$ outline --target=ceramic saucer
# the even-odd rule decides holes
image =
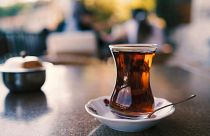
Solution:
[[[110,99],[110,96],[103,96],[98,98],[90,100],[85,106],[86,111],[91,115],[101,122],[101,123],[106,125],[113,129],[121,131],[130,132],[141,131],[152,126],[156,124],[161,120],[170,115],[174,113],[175,109],[175,107],[173,106],[168,107],[161,110],[153,114],[155,115],[151,118],[140,117],[136,119],[129,119],[121,118],[113,114],[110,109],[104,102],[105,99]],[[170,104],[172,103],[167,100],[162,98],[155,98],[157,97],[154,98],[155,102],[155,109],[162,107],[166,105]]]

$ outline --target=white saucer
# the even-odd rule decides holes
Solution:
[[[106,125],[113,129],[121,131],[130,132],[142,131],[143,130],[152,126],[156,124],[162,119],[174,113],[175,109],[175,107],[173,106],[168,107],[154,113],[155,116],[151,118],[147,118],[141,117],[137,119],[129,119],[121,118],[113,114],[110,109],[108,105],[107,107],[104,102],[104,99],[110,99],[110,96],[103,96],[98,98],[90,100],[85,106],[86,111],[91,115],[100,121],[101,123]],[[165,99],[161,98],[154,98],[155,100],[155,109],[159,108],[168,104],[171,104],[171,102],[170,102]]]

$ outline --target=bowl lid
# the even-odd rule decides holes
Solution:
[[[4,64],[0,66],[0,72],[29,72],[36,71],[45,70],[45,63],[42,62],[38,57],[32,56],[27,56],[25,57],[13,57],[8,59]]]

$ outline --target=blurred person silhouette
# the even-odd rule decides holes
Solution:
[[[99,58],[102,58],[103,54],[107,54],[107,52],[103,53],[104,49],[103,48],[106,44],[107,42],[102,39],[101,36],[101,32],[105,29],[107,28],[106,23],[101,23],[101,22],[96,20],[96,16],[94,12],[86,7],[83,2],[84,1],[74,1],[73,4],[73,8],[72,6],[73,13],[70,22],[68,23],[67,24],[66,30],[69,31],[78,31],[82,32],[85,31],[89,31],[93,32],[96,38],[98,49],[98,54]]]
[[[75,22],[75,30],[81,31],[85,31],[92,30],[93,16],[93,15],[92,11],[91,11],[87,9],[82,1],[78,1],[74,3],[73,13],[73,17]]]
[[[172,49],[171,49],[170,45],[166,44],[165,45],[165,40],[164,31],[163,27],[158,24],[160,20],[158,20],[158,17],[151,13],[149,14],[146,10],[142,9],[136,9],[132,10],[132,18],[120,25],[117,25],[113,27],[111,35],[108,35],[103,33],[102,38],[105,41],[110,44],[123,43],[128,43],[132,44],[141,43],[154,43],[159,45],[159,47],[158,51],[161,52],[171,52]]]

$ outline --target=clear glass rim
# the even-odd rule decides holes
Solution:
[[[120,51],[135,52],[155,52],[158,47],[158,44],[112,44],[110,45],[109,46],[110,50],[116,51]]]

